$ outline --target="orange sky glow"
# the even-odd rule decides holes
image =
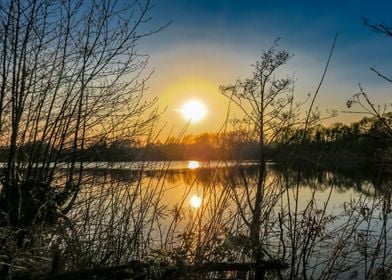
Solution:
[[[235,54],[235,50],[225,49],[220,52],[218,47],[206,44],[198,46],[182,46],[164,51],[153,56],[152,63],[157,65],[154,74],[149,83],[148,97],[155,96],[159,98],[157,105],[165,110],[157,126],[164,127],[159,138],[164,139],[169,136],[176,136],[186,126],[185,134],[198,134],[206,132],[218,132],[222,130],[227,116],[229,100],[219,92],[219,86],[231,84],[239,79],[248,77],[252,70],[251,64],[256,60],[260,52],[245,54],[240,57]],[[345,87],[340,87],[341,94],[339,93],[332,74],[325,82],[316,103],[324,114],[327,109],[346,110],[345,102],[355,91]],[[314,65],[314,61],[305,62],[302,69],[295,71],[295,67],[288,64],[283,75],[297,73],[295,95],[298,100],[305,100],[308,93],[312,93],[322,72],[323,62],[317,65],[317,71],[311,71],[310,65]],[[189,123],[181,114],[181,106],[189,100],[198,100],[205,105],[208,113],[201,121]],[[359,119],[358,115],[339,113],[337,117],[324,121],[326,124],[336,122],[351,122]],[[242,116],[242,111],[232,104],[230,108],[230,116]]]
[[[192,1],[176,1],[177,7],[161,2],[156,3],[160,12],[156,19],[158,25],[173,20],[168,27],[143,43],[143,50],[150,55],[149,68],[155,71],[148,83],[147,99],[157,97],[159,109],[166,109],[156,126],[164,127],[159,138],[163,139],[169,135],[176,136],[187,125],[186,134],[197,134],[205,132],[217,132],[222,128],[227,117],[228,101],[219,91],[219,86],[235,83],[237,79],[245,79],[252,74],[252,66],[259,58],[262,52],[270,47],[276,38],[280,38],[279,49],[287,50],[293,56],[278,74],[282,77],[295,77],[295,98],[299,101],[304,101],[309,94],[313,94],[320,80],[335,33],[339,33],[335,50],[324,82],[315,103],[325,117],[327,110],[336,110],[339,114],[335,118],[324,121],[325,124],[340,122],[348,123],[359,120],[362,116],[354,114],[347,114],[346,101],[358,92],[359,82],[378,104],[389,103],[390,90],[368,67],[374,67],[389,74],[390,41],[364,27],[360,17],[372,16],[376,21],[381,17],[382,10],[375,11],[348,3],[336,5],[330,2],[303,4],[301,9],[297,9],[299,4],[288,1],[285,5],[265,4],[255,1],[247,6],[235,1]],[[195,98],[206,105],[208,113],[202,121],[189,124],[181,115],[181,106],[186,102]],[[234,106],[230,109],[231,116],[241,116],[241,111]],[[292,16],[288,21],[286,14],[283,10]],[[320,10],[320,5],[331,6]],[[195,9],[201,13],[194,17]]]

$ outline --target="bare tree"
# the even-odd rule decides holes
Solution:
[[[392,127],[390,118],[391,112],[391,104],[378,105],[374,103],[372,99],[366,91],[360,83],[358,93],[354,94],[346,103],[347,107],[350,109],[355,106],[361,110],[353,113],[357,113],[369,115],[374,117],[382,130],[385,132],[389,139],[392,135]],[[392,28],[390,25],[383,23],[372,23],[368,18],[363,18],[363,24],[367,27],[373,32],[381,34],[390,38],[392,37]],[[392,78],[386,74],[379,70],[373,67],[370,67],[370,70],[383,80],[392,85]],[[391,157],[391,149],[390,145],[389,145],[384,158],[387,159]],[[391,167],[387,166],[389,168]]]
[[[290,182],[267,171],[267,162],[272,156],[267,154],[270,146],[278,144],[283,147],[294,140],[303,141],[308,134],[309,128],[320,119],[317,109],[314,105],[315,99],[323,82],[336,41],[336,36],[322,77],[314,95],[310,100],[309,109],[304,112],[299,111],[307,101],[301,102],[294,101],[294,78],[276,78],[281,72],[282,66],[287,63],[291,56],[287,51],[278,51],[276,42],[271,48],[263,53],[260,60],[255,63],[253,75],[249,79],[237,81],[235,85],[221,87],[222,92],[244,112],[244,120],[237,120],[235,124],[247,124],[249,137],[255,139],[259,145],[258,174],[257,178],[242,176],[243,188],[232,187],[233,197],[241,217],[248,229],[253,261],[260,265],[266,259],[271,259],[275,256],[280,260],[288,261],[291,269],[290,278],[299,276],[300,264],[303,264],[303,275],[306,279],[306,256],[302,259],[302,255],[296,251],[308,252],[313,240],[298,240],[304,236],[312,236],[296,234],[302,229],[299,211],[299,181],[301,177],[300,171],[297,175],[297,182]],[[280,233],[278,237],[282,251],[269,248],[265,243],[269,239],[269,235],[273,234]],[[255,279],[260,279],[264,278],[264,272],[256,266]],[[291,151],[294,157],[299,155],[294,144]],[[289,237],[289,242],[284,241],[286,233]],[[282,161],[289,160],[290,156],[286,155]],[[311,209],[313,198],[306,209]],[[313,227],[306,229],[312,232]],[[302,248],[303,243],[307,249]],[[275,225],[280,225],[274,230]],[[295,259],[299,257],[299,262]]]
[[[103,139],[113,139],[119,137],[133,138],[142,135],[156,116],[156,112],[146,113],[154,104],[154,100],[148,102],[142,99],[149,73],[144,73],[149,56],[138,52],[138,43],[142,38],[157,32],[162,28],[149,29],[150,13],[152,6],[149,0],[122,1],[96,0],[90,1],[74,0],[8,0],[0,2],[0,144],[7,153],[7,160],[2,175],[0,197],[0,225],[14,227],[20,247],[24,240],[26,229],[44,223],[53,223],[60,212],[64,214],[71,209],[80,188],[83,165],[78,163],[80,159],[79,152]],[[60,162],[64,162],[68,167],[61,177],[55,172]],[[10,265],[3,265],[3,275],[7,274]],[[2,263],[13,262],[11,258]]]
[[[273,46],[262,54],[261,58],[253,66],[254,70],[251,78],[243,80],[238,80],[234,85],[224,86],[221,87],[221,92],[226,96],[243,111],[245,116],[243,120],[238,121],[235,123],[246,123],[249,129],[249,137],[257,140],[259,144],[259,167],[257,180],[253,182],[249,181],[244,178],[246,193],[242,195],[235,193],[234,196],[237,200],[239,211],[250,208],[249,215],[244,214],[242,215],[249,228],[249,236],[253,252],[253,258],[256,263],[261,263],[265,251],[262,245],[261,239],[262,231],[262,224],[267,223],[269,210],[275,205],[276,201],[272,201],[278,196],[266,196],[270,184],[266,180],[267,176],[266,165],[267,158],[265,153],[268,145],[276,141],[289,127],[293,125],[295,108],[296,106],[293,101],[292,79],[286,78],[277,78],[278,70],[290,59],[291,55],[286,51],[276,51],[277,41]],[[247,206],[241,205],[240,200],[243,195],[247,196],[246,201],[251,203]],[[262,279],[263,271],[256,271],[255,279]]]

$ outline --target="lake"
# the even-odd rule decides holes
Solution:
[[[265,259],[280,259],[290,267],[282,273],[288,277],[299,276],[320,279],[364,279],[376,275],[382,275],[387,263],[391,263],[390,183],[379,174],[368,174],[360,169],[355,172],[325,170],[319,167],[298,165],[286,166],[276,163],[267,163],[265,174],[260,172],[258,162],[216,161],[205,162],[189,161],[170,162],[100,163],[89,163],[84,166],[83,186],[76,206],[69,218],[78,224],[69,232],[84,255],[96,264],[110,257],[114,263],[122,263],[135,258],[169,262],[188,261],[194,263],[210,261],[248,261],[251,257],[249,252],[253,249],[249,235],[256,213],[260,213],[258,221],[260,248]],[[260,212],[255,204],[257,194],[261,197]],[[258,185],[263,190],[257,193]]]

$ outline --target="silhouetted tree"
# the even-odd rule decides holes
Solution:
[[[287,63],[291,56],[287,51],[277,51],[277,42],[271,48],[262,53],[261,57],[253,66],[253,73],[250,78],[243,80],[238,80],[235,84],[227,86],[221,86],[221,93],[226,96],[242,110],[244,114],[244,119],[237,120],[235,124],[248,127],[249,139],[255,139],[259,147],[258,161],[260,166],[259,171],[258,178],[254,185],[248,185],[243,187],[254,189],[247,192],[248,196],[247,200],[253,203],[249,206],[251,210],[251,216],[245,222],[249,227],[249,236],[252,247],[252,256],[256,263],[260,263],[263,258],[263,247],[261,239],[261,226],[268,221],[268,210],[266,210],[267,204],[265,196],[266,182],[266,150],[267,146],[277,140],[282,134],[281,132],[292,125],[295,120],[295,105],[293,101],[292,88],[292,81],[288,78],[277,78],[276,76],[280,68]],[[255,279],[261,279],[263,276],[263,271],[256,271]]]
[[[143,94],[148,73],[142,74],[148,62],[148,56],[138,52],[137,45],[141,39],[158,31],[159,29],[149,31],[146,27],[152,6],[148,0],[120,1],[26,0],[8,0],[1,3],[0,18],[0,145],[7,148],[8,152],[5,168],[2,172],[0,192],[0,226],[12,226],[19,239],[23,237],[20,233],[41,223],[49,214],[53,216],[47,222],[55,223],[56,212],[66,213],[71,209],[80,188],[83,164],[77,164],[80,151],[102,139],[111,140],[121,136],[131,138],[142,134],[156,115],[144,113],[155,103],[143,101]],[[0,278],[5,278],[14,260],[11,253],[5,262],[1,261],[3,267]],[[59,177],[56,168],[60,160],[68,161],[68,169]]]

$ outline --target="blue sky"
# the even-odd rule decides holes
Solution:
[[[334,35],[339,32],[337,44],[328,75],[318,102],[323,109],[331,109],[344,110],[345,101],[353,94],[357,92],[359,82],[380,103],[388,102],[391,87],[369,71],[369,66],[374,67],[387,74],[392,73],[392,39],[372,32],[362,24],[362,17],[369,18],[373,23],[381,22],[392,25],[390,14],[392,10],[392,1],[299,1],[227,0],[155,0],[155,7],[152,13],[152,23],[156,25],[163,24],[170,20],[171,24],[167,29],[145,41],[143,47],[151,56],[151,64],[156,70],[151,83],[151,91],[156,95],[160,96],[162,88],[176,82],[175,79],[184,79],[185,75],[196,77],[195,79],[214,78],[217,86],[235,81],[237,77],[245,77],[251,70],[250,65],[256,60],[262,51],[270,46],[276,38],[280,37],[279,46],[295,55],[284,71],[289,77],[294,72],[298,81],[297,90],[300,96],[313,91],[322,72]],[[162,103],[162,106],[173,106],[177,101],[170,97],[169,105]],[[339,121],[346,116],[341,115]],[[174,71],[172,75],[167,74]]]

